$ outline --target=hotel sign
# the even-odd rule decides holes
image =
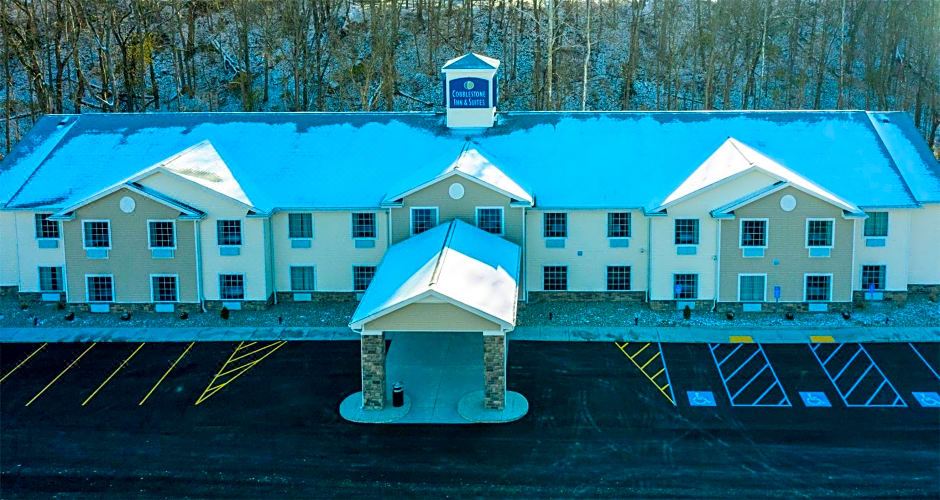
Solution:
[[[490,108],[489,82],[486,79],[466,77],[451,80],[449,84],[449,108]]]

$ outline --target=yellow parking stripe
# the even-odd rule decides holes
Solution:
[[[660,354],[659,352],[658,352],[654,354],[654,356],[649,359],[644,365],[640,366],[641,370],[645,369],[648,365],[658,358]]]
[[[126,365],[140,350],[146,343],[141,343],[105,380],[82,402],[82,406],[86,406],[103,387]]]
[[[37,399],[47,390],[60,378],[68,371],[86,354],[97,344],[94,342],[77,357],[64,369],[54,378],[38,393],[24,405],[29,406]]]
[[[0,378],[0,384],[4,381],[22,366],[26,364],[29,360],[37,354],[44,348],[48,345],[44,343],[41,345],[18,364],[11,370],[1,377]]]
[[[741,336],[730,336],[729,339],[731,343],[752,343],[754,342],[752,337],[750,336],[743,335]]]
[[[834,336],[824,335],[815,335],[810,337],[811,343],[834,343],[835,341]]]
[[[157,388],[175,367],[186,355],[195,344],[195,342],[191,342],[187,347],[181,354],[170,366],[150,390],[138,404],[139,406],[143,405],[146,401]]]
[[[666,372],[665,363],[665,359],[662,358],[663,366],[658,372],[651,376],[646,372],[645,368],[655,360],[661,357],[661,348],[657,343],[658,352],[645,363],[641,366],[636,360],[637,356],[653,343],[647,343],[631,356],[627,351],[628,342],[621,344],[615,342],[615,344],[630,361],[633,365],[637,367],[643,376],[647,378],[671,404],[676,405],[675,401],[669,391],[668,374],[667,375],[667,383],[661,387],[655,380],[659,376]]]
[[[272,354],[278,349],[287,343],[286,341],[277,341],[238,357],[234,355],[257,342],[246,344],[243,342],[239,344],[213,377],[209,384],[203,392],[197,399],[194,405],[198,405],[206,400],[248,371],[261,361]],[[244,364],[234,368],[226,368],[232,363],[249,355],[267,350],[264,354],[257,358]],[[218,380],[235,372],[235,374],[223,382],[216,385]]]
[[[633,356],[629,356],[631,360],[635,359],[636,357],[646,349],[649,347],[650,343],[648,343],[645,345],[635,353],[634,352]]]

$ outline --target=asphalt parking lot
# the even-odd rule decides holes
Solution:
[[[940,493],[940,407],[940,344],[754,344],[740,338],[734,343],[706,344],[511,342],[509,353],[509,387],[527,396],[531,413],[514,424],[486,426],[377,426],[349,424],[339,417],[337,407],[343,397],[359,389],[358,342],[1,344],[0,349],[0,496],[7,498],[54,494],[261,497],[276,492],[294,496],[394,495],[603,496],[866,496],[937,497]]]

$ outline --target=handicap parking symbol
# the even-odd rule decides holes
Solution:
[[[922,407],[936,408],[940,408],[940,395],[936,392],[913,392],[912,394],[918,402]]]
[[[806,407],[831,407],[831,404],[828,398],[824,392],[798,392]]]
[[[713,407],[716,406],[714,395],[711,391],[687,391],[687,396],[689,400],[689,404],[692,406],[709,406]]]

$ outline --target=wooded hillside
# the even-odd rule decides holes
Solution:
[[[940,0],[609,0],[384,0],[361,2],[349,0],[2,0],[4,140],[0,151],[7,152],[40,114],[68,112],[433,110],[440,107],[439,68],[446,59],[471,50],[502,59],[499,108],[519,110],[870,109],[909,111],[926,138],[935,138],[940,120]]]

